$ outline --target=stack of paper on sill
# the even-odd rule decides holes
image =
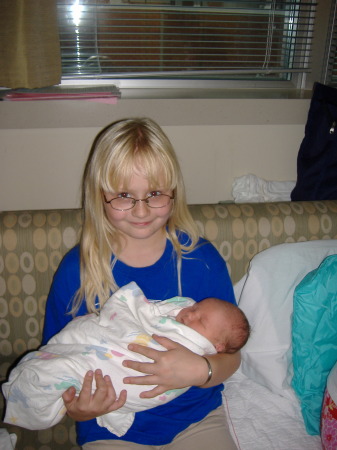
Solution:
[[[18,92],[12,91],[2,97],[2,101],[32,101],[55,100],[85,100],[94,102],[115,104],[120,96],[117,92],[57,92]]]

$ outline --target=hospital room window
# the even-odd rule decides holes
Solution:
[[[59,31],[61,46],[63,79],[122,80],[132,85],[142,80],[153,83],[173,82],[177,85],[184,82],[215,83],[223,82],[230,86],[271,87],[280,86],[305,87],[307,78],[312,71],[315,22],[318,4],[311,0],[239,0],[235,1],[183,0],[57,0]]]

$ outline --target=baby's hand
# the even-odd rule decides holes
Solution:
[[[127,396],[126,390],[122,390],[118,398],[110,378],[108,375],[103,377],[102,371],[98,368],[95,372],[91,371],[87,372],[84,378],[82,389],[77,397],[75,387],[71,387],[63,393],[62,397],[67,410],[67,414],[76,421],[86,421],[119,409],[125,404]],[[92,395],[92,383],[95,375],[96,390]]]

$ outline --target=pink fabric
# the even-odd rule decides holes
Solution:
[[[337,450],[337,406],[331,398],[327,390],[325,392],[322,409],[321,420],[321,435],[323,450]]]

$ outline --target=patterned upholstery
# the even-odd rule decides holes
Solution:
[[[237,282],[246,272],[250,261],[255,254],[271,246],[283,243],[320,239],[337,239],[337,201],[319,201],[313,202],[252,203],[238,204],[227,203],[215,205],[192,205],[190,209],[195,220],[204,234],[217,248],[227,262],[233,283]]]
[[[57,210],[53,211],[20,211],[0,213],[0,378],[4,381],[10,368],[25,352],[38,347],[40,343],[43,324],[45,303],[53,275],[63,255],[78,241],[82,220],[81,210]],[[216,246],[226,261],[234,283],[238,281],[245,273],[252,257],[263,249],[282,243],[319,239],[337,239],[337,201],[320,201],[318,202],[294,202],[251,204],[235,204],[229,203],[219,204],[191,205],[190,209],[193,216],[204,235]],[[74,423],[66,417],[62,422],[51,429],[39,431],[29,431],[21,428],[4,425],[18,436],[17,448],[21,450],[77,450]]]

